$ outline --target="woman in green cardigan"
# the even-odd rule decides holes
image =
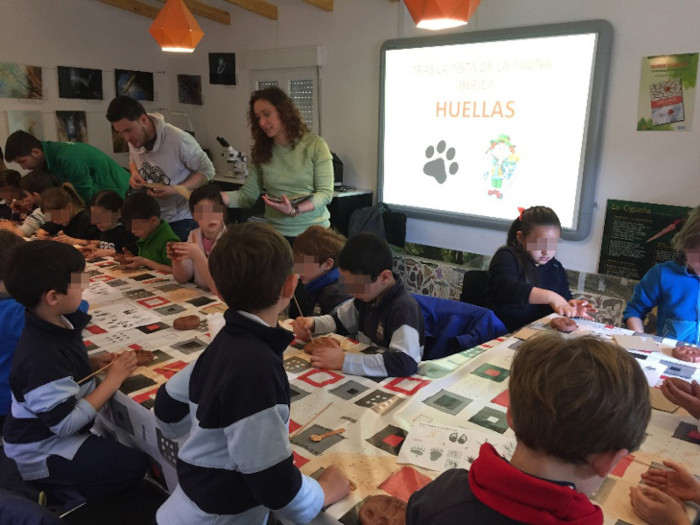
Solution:
[[[333,197],[333,175],[332,156],[327,144],[322,138],[310,132],[290,97],[276,86],[256,91],[250,97],[248,119],[254,143],[251,154],[251,173],[242,187],[238,190],[221,194],[227,207],[251,207],[262,194],[265,205],[265,219],[290,241],[312,225],[317,224],[328,228],[330,214],[327,207]],[[294,198],[307,195],[311,197],[295,204]]]

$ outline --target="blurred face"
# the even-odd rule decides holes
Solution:
[[[688,267],[692,269],[696,274],[700,275],[700,246],[699,246],[684,250],[685,251],[687,262]]]
[[[333,259],[330,258],[323,262],[319,262],[315,257],[303,254],[295,257],[294,273],[299,275],[302,283],[306,285],[329,271],[333,266]]]
[[[221,229],[224,223],[224,208],[219,204],[209,199],[203,199],[194,206],[193,218],[198,224],[204,234],[208,238],[215,238]]]
[[[87,273],[83,272],[75,272],[71,274],[71,282],[69,285],[65,295],[58,295],[61,299],[61,312],[62,314],[75,312],[78,308],[82,299],[82,292],[89,287],[89,277]]]
[[[72,217],[71,209],[62,209],[60,210],[47,210],[43,213],[45,213],[46,222],[50,221],[64,227],[68,225]]]
[[[150,235],[157,227],[159,224],[159,218],[153,217],[149,219],[132,219],[130,227],[131,231],[134,235],[140,239],[144,239]]]
[[[286,131],[280,118],[276,107],[268,101],[264,99],[259,99],[254,104],[253,108],[255,117],[260,127],[267,136],[271,138],[277,143],[285,146],[288,142]]]
[[[107,210],[100,206],[91,206],[91,223],[97,227],[101,231],[108,231],[116,225],[118,221],[118,213],[113,211]]]
[[[33,170],[40,169],[44,167],[44,156],[42,151],[36,148],[31,150],[29,155],[16,157],[14,161],[21,166],[24,170]]]
[[[123,139],[129,143],[135,148],[139,148],[154,137],[155,130],[151,131],[152,124],[146,114],[140,116],[138,120],[132,121],[125,118],[111,124],[113,129],[122,136]]]
[[[369,275],[355,274],[340,269],[340,285],[343,292],[351,295],[355,298],[365,302],[370,302],[377,298],[382,289],[381,281],[378,278],[373,280]]]
[[[561,232],[559,228],[554,226],[536,226],[530,231],[528,235],[523,235],[521,231],[517,231],[517,239],[530,256],[537,265],[545,264],[555,256],[558,242],[561,236]]]

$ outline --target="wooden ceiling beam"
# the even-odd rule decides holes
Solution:
[[[158,8],[148,5],[137,0],[96,0],[108,5],[126,10],[136,14],[150,18],[155,19],[160,10]]]
[[[197,0],[183,0],[184,3],[189,10],[194,14],[214,21],[226,25],[231,25],[231,17],[228,12],[217,8]],[[166,0],[155,0],[161,4],[165,4]]]
[[[224,0],[224,1],[265,17],[269,19],[276,20],[278,19],[278,11],[277,6],[263,0]]]
[[[334,4],[334,0],[302,0],[307,3],[315,6],[321,9],[329,12],[333,11]]]

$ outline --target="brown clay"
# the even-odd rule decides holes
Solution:
[[[176,318],[173,322],[173,327],[177,330],[192,330],[198,328],[200,324],[200,318],[196,315],[189,315]]]
[[[359,520],[362,525],[405,525],[406,503],[396,497],[384,495],[376,495],[368,498],[359,511]]]
[[[689,346],[680,346],[672,349],[672,354],[674,358],[684,361],[697,363],[700,362],[700,349],[695,347]]]
[[[555,329],[559,331],[564,333],[568,333],[574,331],[578,326],[576,322],[572,319],[567,317],[560,317],[550,320],[550,326]]]

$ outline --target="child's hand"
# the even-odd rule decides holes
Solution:
[[[74,238],[67,235],[61,230],[53,239],[53,240],[67,244],[74,245],[81,245],[85,241],[78,239]]]
[[[114,359],[113,363],[107,371],[105,381],[109,380],[120,385],[126,380],[137,367],[137,360],[135,352],[129,351],[124,352]]]
[[[36,235],[37,239],[43,240],[47,240],[50,239],[50,234],[45,230],[41,228],[36,231]]]
[[[145,259],[140,256],[125,256],[120,262],[120,267],[127,269],[136,269],[141,267],[145,265],[144,263]]]
[[[303,340],[310,340],[313,333],[315,322],[313,318],[309,317],[297,317],[292,324],[292,328],[295,336]]]
[[[690,522],[682,504],[671,496],[657,489],[643,485],[630,487],[630,500],[635,514],[647,522],[651,525],[690,525]]]
[[[93,371],[97,370],[111,363],[118,355],[114,353],[108,352],[104,352],[96,356],[91,356],[89,359]]]
[[[656,488],[668,494],[681,500],[688,501],[700,502],[700,482],[688,471],[680,465],[671,461],[663,461],[663,464],[674,470],[666,470],[650,468],[648,472],[640,474],[646,485]]]
[[[662,392],[667,399],[683,408],[691,414],[695,419],[700,419],[700,384],[694,380],[690,383],[677,378],[667,378],[664,382],[661,388]]]
[[[599,310],[595,306],[590,304],[587,300],[575,300],[573,299],[569,301],[569,305],[575,308],[575,312],[574,317],[578,317],[590,320],[594,319],[588,314],[595,313]]]
[[[326,346],[314,350],[310,357],[311,365],[315,367],[333,370],[342,370],[345,355],[342,349],[338,346]]]
[[[331,465],[324,470],[318,478],[318,481],[324,493],[324,501],[323,506],[325,507],[342,499],[349,494],[350,486],[348,479],[340,468],[335,465]]]
[[[172,260],[197,259],[195,258],[205,256],[204,253],[196,243],[188,242],[173,242],[167,244],[167,255]]]
[[[570,304],[560,295],[555,292],[551,292],[548,303],[554,312],[561,316],[571,317],[575,316],[576,312],[576,308]]]

